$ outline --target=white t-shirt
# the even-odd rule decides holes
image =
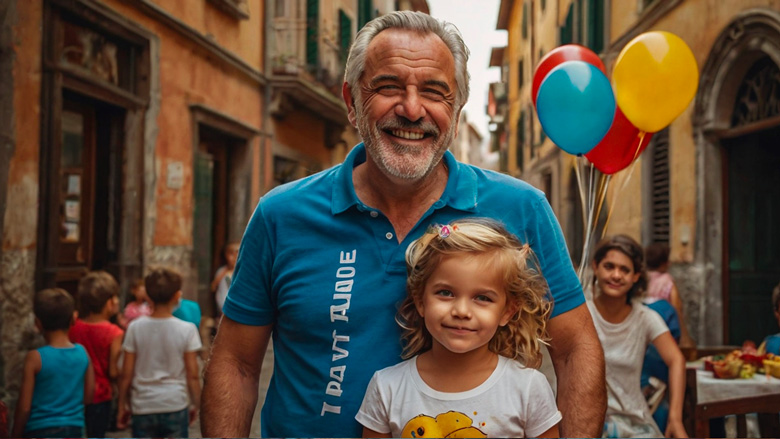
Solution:
[[[615,324],[606,321],[600,314],[592,301],[587,301],[605,356],[607,389],[608,393],[607,424],[609,429],[610,418],[615,418],[620,437],[636,437],[650,435],[646,437],[663,437],[652,417],[640,386],[640,377],[644,358],[647,347],[658,336],[669,330],[661,316],[656,312],[636,301],[632,304],[632,310],[622,322]]]
[[[125,351],[135,353],[136,359],[131,388],[131,406],[133,414],[147,414],[176,412],[187,408],[189,403],[184,354],[200,350],[202,346],[198,330],[194,324],[174,317],[166,318],[157,318],[142,316],[133,321],[127,329],[122,347]]]
[[[226,274],[220,281],[218,285],[215,298],[218,309],[221,314],[228,292],[231,284],[232,278],[232,274]]]
[[[376,372],[370,382],[356,419],[364,426],[379,433],[391,433],[393,437],[401,437],[406,430],[406,437],[445,437],[458,430],[457,437],[535,437],[557,424],[563,418],[557,409],[552,391],[544,375],[535,369],[526,368],[519,362],[500,356],[497,367],[487,380],[475,388],[465,392],[447,393],[432,389],[421,378],[416,366],[416,357]]]

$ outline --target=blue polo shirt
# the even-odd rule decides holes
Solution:
[[[457,162],[449,151],[443,156],[450,175],[444,192],[399,245],[390,221],[379,211],[364,204],[357,198],[352,179],[353,168],[367,159],[363,143],[353,149],[342,164],[303,179],[275,188],[261,199],[244,233],[233,280],[222,312],[232,320],[249,325],[273,325],[274,372],[261,414],[262,437],[361,437],[362,427],[354,420],[373,372],[401,361],[400,330],[394,319],[398,306],[405,296],[406,271],[404,250],[433,223],[444,224],[463,217],[489,217],[502,221],[509,230],[534,249],[555,301],[553,317],[585,303],[582,290],[568,254],[560,227],[543,193],[524,182],[505,175]]]

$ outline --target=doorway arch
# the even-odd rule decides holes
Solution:
[[[747,10],[736,16],[717,38],[703,67],[693,115],[693,130],[696,147],[697,185],[697,236],[695,253],[698,265],[703,269],[701,285],[702,297],[699,306],[698,332],[701,344],[721,344],[725,342],[742,342],[742,340],[729,340],[728,308],[729,304],[728,225],[728,187],[724,184],[729,174],[727,149],[730,139],[780,126],[780,115],[765,117],[760,120],[735,125],[733,117],[741,87],[751,68],[760,62],[768,60],[780,67],[780,13],[769,9],[760,8]]]

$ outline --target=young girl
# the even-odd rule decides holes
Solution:
[[[677,313],[680,325],[681,335],[679,345],[683,347],[694,347],[695,343],[688,332],[683,309],[683,304],[679,292],[673,279],[668,272],[669,266],[669,258],[670,250],[668,245],[660,243],[652,243],[646,247],[645,252],[648,282],[646,294],[643,299],[645,303],[649,304],[659,300],[666,300],[674,307]]]
[[[215,295],[215,299],[217,316],[221,316],[223,307],[232,279],[233,273],[237,259],[240,243],[236,242],[232,242],[225,245],[223,250],[223,254],[225,261],[225,265],[218,268],[212,281],[211,288]]]
[[[131,283],[130,292],[133,300],[127,303],[124,309],[121,320],[119,318],[120,326],[125,330],[129,324],[138,317],[151,315],[152,311],[144,284],[143,278],[138,278]]]
[[[594,300],[588,303],[605,355],[608,404],[603,435],[607,437],[663,437],[652,417],[640,387],[640,375],[647,346],[652,343],[658,351],[669,369],[669,381],[668,385],[670,406],[666,433],[666,437],[688,437],[681,420],[685,387],[685,359],[660,315],[638,302],[646,284],[644,272],[642,247],[629,236],[619,235],[600,241],[596,248],[592,265],[594,272]]]
[[[547,299],[546,283],[529,262],[533,255],[528,245],[523,245],[500,225],[489,220],[468,219],[432,228],[407,248],[408,296],[401,306],[397,319],[404,331],[404,362],[377,372],[372,379],[356,419],[364,426],[363,437],[557,437],[561,414],[557,409],[552,391],[544,375],[534,369],[541,363],[540,344],[544,342],[546,323],[551,307]]]

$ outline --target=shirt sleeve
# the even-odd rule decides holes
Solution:
[[[125,334],[125,337],[122,344],[122,350],[129,352],[136,352],[135,341],[135,329],[131,324]]]
[[[242,239],[238,257],[231,284],[222,311],[228,318],[242,324],[257,326],[266,325],[274,323],[276,306],[271,287],[271,274],[274,257],[272,244],[266,217],[263,212],[263,200],[261,200],[252,216]]]
[[[391,431],[389,423],[387,407],[382,397],[378,383],[377,373],[375,373],[372,378],[369,384],[361,406],[355,418],[363,426],[379,433],[390,433]]]
[[[525,437],[537,437],[559,423],[562,419],[562,415],[557,408],[554,395],[550,386],[544,375],[539,372],[534,374],[530,381],[527,394],[528,398],[526,422],[524,429]]]
[[[202,347],[201,339],[196,326],[190,322],[185,322],[187,325],[187,331],[188,337],[186,353],[187,352],[199,351]]]
[[[550,317],[554,318],[583,304],[585,300],[582,287],[574,269],[563,234],[558,221],[545,197],[541,194],[536,194],[536,199],[534,203],[534,215],[529,220],[527,243],[529,243],[539,261],[541,271],[548,285],[553,301],[553,309]]]
[[[647,343],[649,344],[659,336],[665,332],[671,332],[662,317],[656,312],[644,306],[638,304],[634,306],[642,306],[645,323],[648,329],[648,338]]]

